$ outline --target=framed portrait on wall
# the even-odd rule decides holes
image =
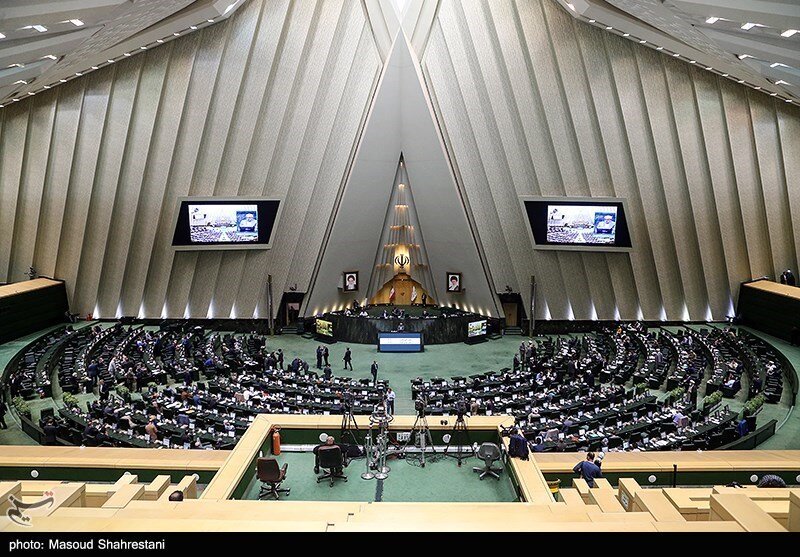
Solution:
[[[448,272],[447,275],[447,292],[462,292],[462,273]]]
[[[352,271],[343,273],[343,290],[347,292],[353,292],[358,291],[359,287],[358,282],[358,271]]]

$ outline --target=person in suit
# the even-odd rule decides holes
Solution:
[[[329,350],[327,346],[326,346],[324,347],[323,348],[323,354],[324,362],[325,366],[331,365],[329,363]]]
[[[780,276],[780,283],[785,284],[791,286],[796,286],[796,279],[793,273],[790,269],[786,269]]]
[[[2,429],[8,429],[8,427],[5,421],[5,413],[6,413],[8,409],[6,404],[4,400],[0,399],[0,426],[2,426]]]
[[[278,366],[282,371],[284,368],[284,355],[282,349],[279,348],[277,351],[277,362]]]
[[[426,307],[427,303],[427,295],[424,291],[421,296],[421,300],[423,308],[424,307]]]
[[[331,380],[333,376],[331,367],[329,365],[325,365],[323,372],[323,376],[326,381],[330,381]]]
[[[343,358],[344,364],[344,368],[345,370],[349,368],[351,371],[353,370],[352,365],[352,355],[351,351],[349,347],[347,347]]]
[[[44,434],[44,444],[51,446],[57,444],[56,439],[58,431],[58,428],[54,422],[53,419],[49,419],[43,428]]]
[[[316,352],[316,366],[318,369],[322,369],[322,365],[323,353],[322,347],[321,345],[317,347]]]
[[[373,378],[373,383],[377,385],[377,378],[379,366],[378,367],[377,361],[374,360],[371,366],[371,374]]]
[[[386,405],[388,415],[393,415],[394,413],[396,394],[391,388],[388,388],[386,396]]]
[[[595,463],[595,453],[590,451],[586,456],[586,460],[579,462],[573,469],[573,471],[586,481],[589,487],[592,488],[595,486],[594,479],[602,477],[601,469]]]

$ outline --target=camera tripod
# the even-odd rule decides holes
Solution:
[[[420,454],[419,458],[421,467],[424,468],[426,464],[426,452],[429,447],[435,457],[436,451],[432,438],[424,409],[417,413],[417,416],[412,428],[409,439],[405,443],[402,448],[402,455],[407,458],[408,447],[415,442],[416,436],[419,436],[420,444]]]
[[[464,459],[474,455],[472,444],[463,414],[459,413],[450,434],[450,438],[444,450],[444,455],[457,458],[459,468]],[[447,454],[453,444],[455,444],[457,450],[452,454]],[[466,445],[464,442],[466,439]]]
[[[352,444],[357,446],[360,445],[357,439],[355,432],[360,432],[358,425],[353,414],[352,404],[345,403],[343,408],[342,421],[340,433],[340,438],[342,443],[348,443],[344,436],[349,435],[349,439]]]

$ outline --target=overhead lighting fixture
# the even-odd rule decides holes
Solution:
[[[226,7],[223,13],[223,15],[227,14],[229,12],[235,7],[236,3],[237,2],[233,2]]]
[[[193,30],[197,30],[198,27],[194,25],[193,25],[189,27],[191,28],[189,29]]]
[[[681,55],[678,53],[673,53],[673,57],[678,57]]]
[[[173,36],[180,36],[180,33],[179,32],[175,32],[174,31]]]
[[[625,33],[624,32],[623,37],[629,37],[630,35],[629,33]]]
[[[77,72],[76,71],[75,76],[81,76],[84,75],[80,72]]]
[[[91,69],[93,70],[97,70],[100,68],[97,66],[91,66]]]
[[[704,21],[708,24],[713,24],[717,22],[721,18],[717,17],[715,17],[711,16],[713,17],[709,17]]]
[[[131,56],[131,53],[127,52],[126,53],[125,51],[124,56],[129,57]]]
[[[59,81],[62,83],[66,83],[67,80],[65,79],[60,79]]]
[[[781,63],[777,62],[770,64],[770,68],[781,67],[789,67],[788,65]]]
[[[690,64],[696,64],[696,61],[694,60],[690,60]]]
[[[741,79],[737,81],[738,83],[742,84],[745,82],[743,81],[745,80]]]
[[[17,67],[21,68],[25,66],[24,65],[19,63],[13,63],[9,65],[8,68]]]
[[[35,95],[37,93],[33,92],[28,92],[28,95],[31,96]]]
[[[756,86],[754,87],[756,90],[760,90],[761,88],[760,86]]]
[[[749,30],[758,25],[758,24],[750,22],[747,22],[741,26],[741,29],[745,30]]]
[[[49,89],[52,87],[48,85],[44,85],[44,89]]]
[[[704,69],[711,71],[712,69],[713,71],[713,67],[709,66]]]
[[[14,85],[23,84],[27,85],[28,83],[27,81],[23,80],[18,80],[14,82]]]
[[[0,33],[0,39],[2,39],[6,38],[6,35],[2,33]]]
[[[596,21],[595,19],[591,19],[590,18],[589,23],[595,23]]]
[[[611,26],[606,26],[605,29],[608,30],[613,30],[613,27]]]
[[[574,12],[576,11],[574,5],[571,3],[566,3],[567,7],[572,11]]]
[[[664,47],[660,46],[655,49],[659,51],[663,50],[663,48]]]
[[[777,94],[778,93],[774,92],[769,95],[773,97],[777,96]]]
[[[639,44],[645,44],[648,42],[645,40],[639,40]]]
[[[748,58],[754,58],[754,56],[747,54],[741,54],[737,55],[738,59],[741,60]]]
[[[795,34],[797,34],[800,30],[793,29],[789,29],[781,33],[781,36],[787,38],[791,37]]]
[[[787,103],[791,103],[794,102],[790,99],[786,99],[785,102]],[[1,105],[0,105],[1,108],[3,106]]]
[[[726,79],[729,75],[728,73],[724,73],[723,75],[722,73],[722,77],[726,77]]]
[[[146,46],[142,46],[141,45],[140,50],[147,50],[147,47]]]
[[[156,42],[160,44],[163,44],[164,42],[164,40],[160,39],[159,38]]]
[[[208,24],[209,23],[213,23],[215,21],[212,19],[207,19]]]
[[[107,61],[109,64],[112,63],[116,62],[112,59],[108,59]]]
[[[781,79],[775,82],[775,85],[792,85],[788,82],[786,82],[786,81]]]
[[[49,54],[42,57],[43,58],[47,58],[53,60],[57,60],[57,58],[55,55]]]
[[[32,28],[41,33],[47,32],[48,29],[45,26],[41,25],[33,25]]]
[[[82,20],[78,19],[70,19],[69,22],[78,27],[83,26],[84,24],[84,22]]]

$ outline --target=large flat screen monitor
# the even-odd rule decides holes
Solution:
[[[527,215],[535,247],[539,249],[553,249],[595,251],[628,251],[632,247],[630,234],[628,230],[624,200],[619,198],[531,198],[522,198],[524,209]]]
[[[229,249],[267,249],[271,247],[272,233],[277,223],[280,206],[280,200],[253,198],[194,198],[180,199],[173,240],[173,247],[178,250]]]

